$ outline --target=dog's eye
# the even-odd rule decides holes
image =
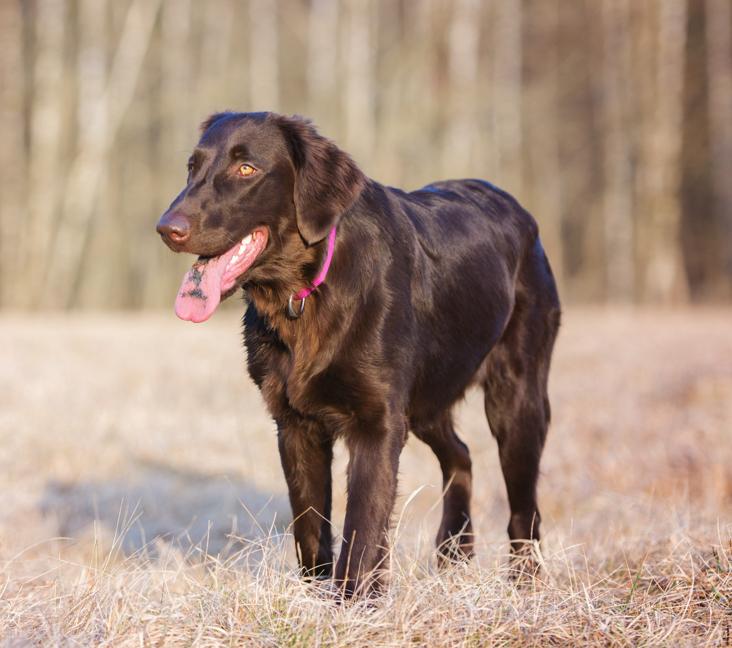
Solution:
[[[248,164],[243,164],[238,167],[237,171],[238,175],[243,177],[247,177],[251,176],[256,173],[256,169],[252,166]]]

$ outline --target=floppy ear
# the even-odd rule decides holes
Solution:
[[[284,135],[295,169],[294,201],[298,228],[303,239],[310,245],[324,239],[339,220],[342,214],[353,204],[365,185],[365,177],[350,156],[340,149],[332,142],[319,134],[308,120],[300,117],[287,117],[277,116],[277,123]]]

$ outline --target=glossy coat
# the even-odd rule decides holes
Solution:
[[[269,228],[269,246],[240,281],[248,300],[244,331],[249,371],[277,425],[281,461],[289,489],[299,561],[306,576],[332,575],[347,594],[377,586],[388,544],[387,534],[396,492],[399,455],[410,430],[430,446],[438,459],[444,476],[444,509],[436,544],[443,561],[472,555],[473,531],[470,518],[471,462],[468,449],[455,433],[450,411],[471,384],[484,389],[486,414],[497,443],[511,511],[508,532],[517,552],[525,540],[538,540],[540,519],[535,496],[539,465],[550,416],[547,383],[552,349],[559,325],[560,307],[555,283],[533,219],[509,194],[480,179],[437,182],[412,193],[389,187],[365,177],[348,155],[322,136],[305,120],[264,113],[249,114],[221,113],[205,122],[189,184],[169,209],[189,219],[192,235],[181,250],[214,255],[258,225]],[[330,522],[333,442],[343,438],[349,450],[348,501],[340,555],[335,563]],[[301,318],[287,316],[288,297],[315,277],[325,252],[325,237],[332,226],[338,226],[334,258],[325,283],[307,299]],[[231,182],[224,171],[232,158],[254,160],[261,172],[256,185]]]

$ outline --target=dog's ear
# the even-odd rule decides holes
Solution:
[[[365,185],[365,177],[350,156],[340,149],[332,142],[319,134],[309,121],[303,118],[277,116],[277,123],[283,134],[295,169],[294,201],[298,228],[303,239],[310,245],[324,239],[339,220],[342,214],[353,204]]]

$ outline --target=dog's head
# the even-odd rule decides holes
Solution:
[[[208,319],[221,301],[243,283],[254,267],[266,270],[267,262],[281,262],[286,240],[297,237],[304,248],[324,239],[361,192],[366,180],[350,157],[317,132],[307,120],[268,113],[218,113],[203,122],[201,139],[189,160],[187,184],[158,222],[157,230],[171,250],[196,254],[199,258],[184,279],[176,301],[176,312],[181,318],[197,322]]]

